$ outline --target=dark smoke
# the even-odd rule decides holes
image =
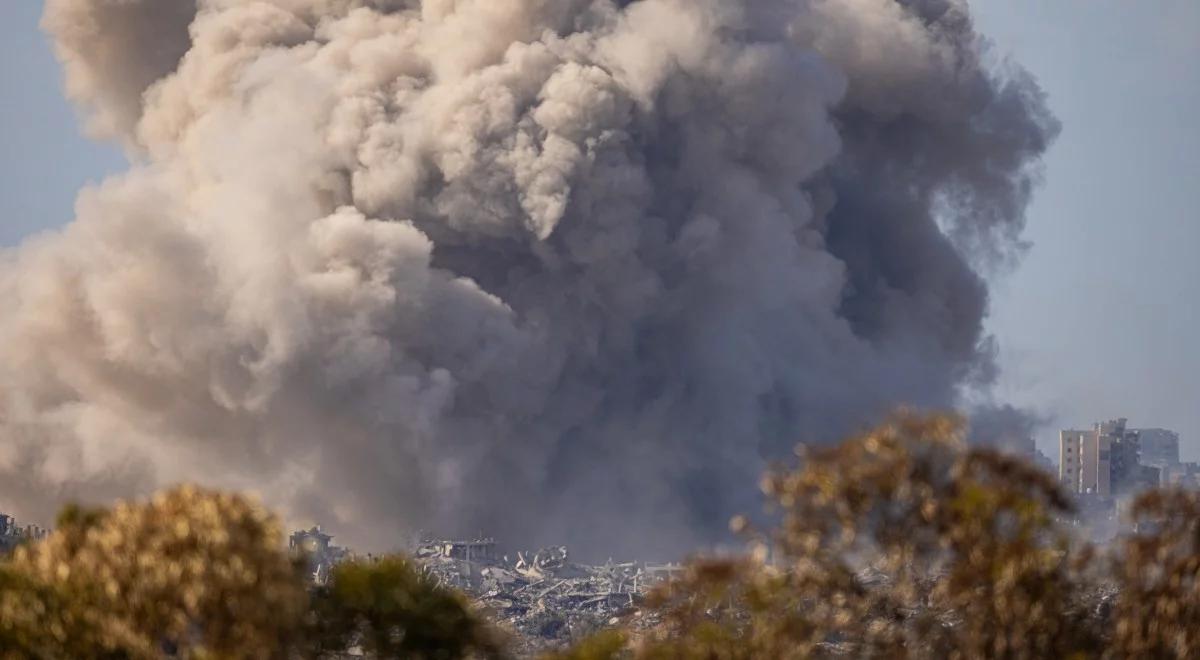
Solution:
[[[971,443],[1020,453],[1030,457],[1036,449],[1035,436],[1038,429],[1045,426],[1051,421],[1049,417],[1027,410],[1005,404],[1001,405],[990,404],[978,406],[972,410],[969,421],[968,439]]]
[[[1039,159],[1058,130],[1035,83],[1020,70],[987,65],[963,2],[872,0],[199,0],[48,0],[46,25],[58,43],[70,91],[101,130],[124,139],[145,163],[81,196],[77,221],[4,257],[0,292],[10,304],[0,328],[0,409],[7,438],[0,460],[0,495],[30,515],[44,514],[61,494],[98,498],[183,479],[258,491],[297,518],[316,518],[358,544],[392,544],[405,529],[495,533],[518,543],[573,542],[612,551],[670,552],[713,537],[732,512],[756,509],[754,485],[766,459],[785,455],[800,438],[821,442],[867,423],[894,405],[949,406],[993,368],[983,328],[989,269],[1016,254]]]

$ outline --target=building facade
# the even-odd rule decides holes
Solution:
[[[1059,475],[1061,482],[1068,491],[1075,492],[1080,492],[1080,485],[1083,481],[1082,467],[1083,463],[1083,448],[1089,432],[1080,430],[1061,430],[1060,437]]]
[[[1138,432],[1127,428],[1127,419],[1122,418],[1097,423],[1090,430],[1060,430],[1059,478],[1065,489],[1075,493],[1107,497],[1132,491],[1146,478],[1139,461],[1140,452]]]
[[[1179,436],[1176,432],[1159,428],[1137,429],[1139,437],[1141,453],[1140,458],[1142,464],[1162,468],[1180,464],[1179,449]]]
[[[300,530],[293,533],[289,539],[289,548],[293,554],[304,558],[307,562],[310,580],[315,584],[322,585],[327,582],[332,570],[336,564],[350,557],[347,549],[332,545],[333,536],[323,532],[318,525],[308,530]]]
[[[1138,431],[1126,428],[1126,420],[1122,419],[1101,423],[1098,427],[1098,431],[1107,438],[1109,451],[1109,493],[1115,495],[1127,495],[1144,489],[1143,482],[1146,473],[1140,461],[1140,437]]]

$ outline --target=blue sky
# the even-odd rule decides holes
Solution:
[[[1200,0],[973,0],[980,30],[991,37],[995,56],[1014,58],[1037,76],[1065,129],[1046,162],[1046,183],[1030,211],[1028,236],[1033,246],[1019,267],[994,281],[993,316],[988,325],[1001,344],[1003,373],[998,390],[1001,399],[1037,408],[1051,418],[1038,440],[1047,451],[1054,446],[1057,427],[1085,425],[1100,418],[1126,416],[1134,426],[1163,426],[1183,433],[1185,456],[1200,457],[1200,207]],[[26,236],[68,222],[78,188],[124,168],[120,149],[84,139],[72,109],[62,98],[57,64],[37,26],[41,2],[9,0],[0,4],[0,167],[0,245],[14,245]]]
[[[92,142],[83,137],[73,108],[63,99],[59,69],[47,41],[37,27],[43,2],[31,0],[0,0],[0,89],[4,90],[0,102],[0,245],[12,245],[28,234],[64,224],[71,219],[76,192],[86,183],[124,169],[124,160],[119,149],[111,145]]]
[[[1035,245],[1017,270],[994,283],[992,330],[1000,341],[1004,373],[999,393],[1009,400],[1038,407],[1056,418],[1039,439],[1045,447],[1054,446],[1057,427],[1088,424],[1099,418],[1125,416],[1136,426],[1163,426],[1183,433],[1183,454],[1200,459],[1200,126],[1200,3],[1195,0],[977,0],[972,3],[980,29],[991,37],[999,54],[1009,54],[1037,75],[1065,129],[1046,160],[1047,179],[1030,212],[1028,236]]]

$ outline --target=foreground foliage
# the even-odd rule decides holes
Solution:
[[[379,657],[445,659],[471,657],[503,657],[498,639],[460,594],[438,587],[404,559],[396,558],[338,566],[329,587],[310,593],[299,561],[286,555],[279,521],[243,497],[185,487],[162,493],[146,504],[121,504],[111,511],[69,509],[60,517],[56,532],[43,542],[22,547],[0,567],[0,658],[258,658],[323,657],[357,645]]]
[[[506,658],[504,638],[472,611],[465,595],[439,586],[429,575],[421,571],[407,559],[393,556],[376,561],[354,561],[337,566],[328,585],[313,593],[312,612],[313,647],[319,652],[338,653],[356,644],[371,657],[426,659],[478,657]]]
[[[750,531],[745,520],[734,520],[734,528],[749,533],[752,551],[745,558],[694,560],[683,578],[658,590],[648,604],[663,620],[647,633],[598,638],[557,657],[563,660],[639,659],[868,658],[1184,658],[1200,656],[1200,499],[1195,493],[1175,491],[1148,493],[1132,509],[1139,530],[1108,560],[1074,537],[1067,523],[1074,509],[1055,479],[1018,459],[962,443],[962,423],[954,417],[901,414],[886,424],[834,447],[803,452],[799,468],[774,470],[764,478],[763,489],[777,514],[778,526],[768,533]],[[1110,608],[1098,597],[1106,589],[1118,593]]]
[[[741,518],[733,526],[749,539],[745,556],[693,560],[681,578],[657,588],[643,605],[638,624],[599,633],[546,660],[822,658],[1186,658],[1200,655],[1200,495],[1167,489],[1142,495],[1129,509],[1135,529],[1105,554],[1077,540],[1071,532],[1072,504],[1052,477],[1017,459],[962,443],[961,423],[953,417],[904,415],[835,447],[804,451],[797,467],[772,470],[762,481],[776,524],[761,532]],[[298,562],[284,552],[278,520],[242,497],[183,487],[159,495],[149,502],[101,510],[67,509],[48,540],[21,548],[0,566],[0,658],[332,658],[355,646],[372,658],[509,658],[505,637],[458,593],[444,588],[412,562],[399,556],[340,564],[325,587],[308,588]]]
[[[281,547],[282,533],[276,520],[243,498],[185,487],[161,494],[145,505],[121,504],[111,511],[66,510],[55,533],[43,542],[19,548],[2,573],[11,587],[0,593],[0,633],[9,656],[66,658],[101,657],[154,658],[169,652],[191,657],[277,657],[290,648],[303,615],[305,592],[299,575]]]
[[[1112,654],[1118,657],[1195,657],[1200,651],[1200,498],[1195,493],[1172,490],[1147,493],[1134,504],[1131,514],[1137,532],[1125,540],[1122,550],[1114,559],[1113,571],[1122,588],[1115,605]]]

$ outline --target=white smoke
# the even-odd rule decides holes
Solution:
[[[47,0],[45,21],[65,66],[67,89],[98,133],[122,140],[137,162],[129,172],[81,193],[75,222],[2,256],[0,294],[9,304],[0,326],[0,496],[27,515],[43,515],[66,497],[103,498],[182,479],[257,491],[293,516],[319,519],[359,544],[389,544],[405,529],[496,533],[517,541],[593,541],[608,549],[670,550],[692,543],[753,504],[757,473],[800,439],[825,439],[865,423],[894,404],[952,405],[960,385],[990,371],[982,325],[988,298],[979,270],[1017,248],[1038,159],[1058,128],[1027,75],[985,67],[963,3],[948,0]]]

